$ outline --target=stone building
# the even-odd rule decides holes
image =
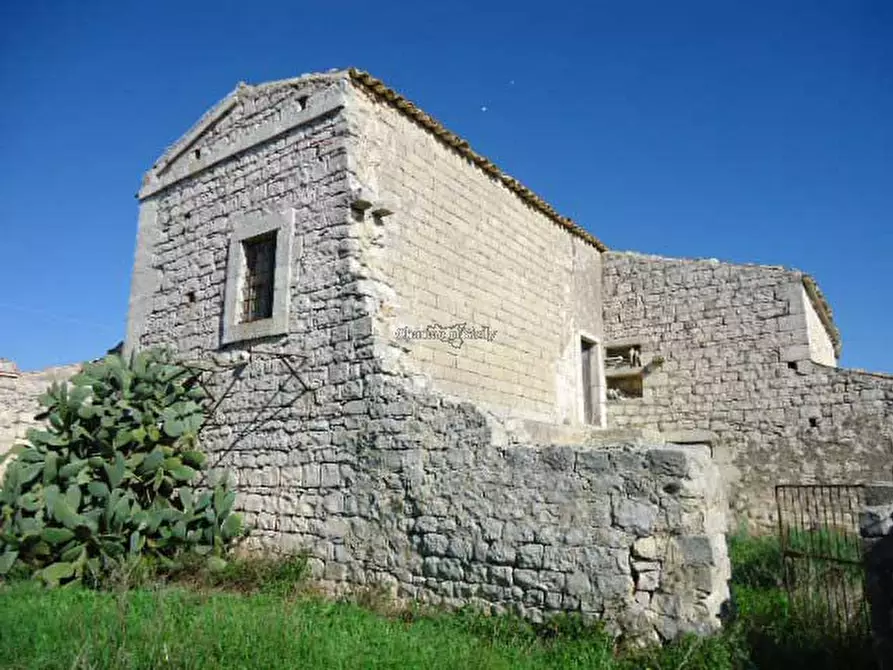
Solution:
[[[842,342],[825,299],[810,276],[784,268],[667,258],[611,251],[414,105],[367,74],[349,71],[237,88],[163,155],[146,177],[140,193],[140,227],[127,346],[174,342],[193,353],[285,342],[312,355],[307,373],[334,387],[332,401],[363,403],[370,359],[419,388],[470,403],[493,418],[495,430],[521,442],[583,443],[599,429],[632,428],[662,431],[677,441],[709,441],[728,484],[737,519],[761,525],[772,521],[772,487],[779,482],[857,480],[891,470],[893,383],[887,376],[836,368]],[[242,322],[243,278],[250,239],[265,239],[275,273],[265,319]],[[355,336],[371,336],[369,349],[356,359],[347,353]]]
[[[407,100],[367,73],[349,70],[237,88],[164,153],[143,180],[125,352],[154,345],[173,345],[185,359],[208,365],[220,403],[202,437],[216,464],[236,474],[240,504],[262,545],[310,551],[316,573],[334,583],[387,583],[409,596],[517,607],[532,617],[563,609],[603,615],[625,633],[670,638],[680,631],[713,629],[727,594],[727,496],[738,520],[760,525],[772,521],[772,485],[784,481],[859,479],[890,467],[893,379],[835,367],[841,343],[829,309],[811,277],[782,268],[663,258],[612,251]]]

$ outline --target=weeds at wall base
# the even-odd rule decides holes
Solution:
[[[37,585],[15,584],[0,587],[0,629],[15,635],[18,617],[31,617],[29,626],[55,643],[52,652],[38,647],[33,637],[11,643],[0,638],[0,667],[34,668],[35,653],[56,654],[39,667],[70,668],[218,667],[224,653],[231,667],[292,667],[300,659],[304,667],[340,666],[347,667],[593,668],[597,670],[713,670],[873,668],[870,648],[864,639],[831,639],[793,611],[783,589],[778,588],[781,560],[773,539],[731,538],[735,616],[721,633],[707,637],[687,636],[662,647],[621,651],[599,623],[587,623],[580,615],[564,614],[537,625],[514,615],[489,616],[467,607],[450,613],[417,602],[401,607],[385,589],[363,588],[338,600],[324,599],[316,593],[303,558],[268,557],[235,558],[225,570],[214,572],[186,564],[165,574],[136,570],[122,577],[111,591],[91,591],[83,588],[42,592]]]

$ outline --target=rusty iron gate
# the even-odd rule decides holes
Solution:
[[[848,645],[870,644],[871,634],[870,612],[865,593],[865,572],[863,550],[859,527],[859,517],[864,499],[864,487],[860,485],[834,484],[776,485],[778,527],[784,582],[792,614],[806,621],[826,635]]]

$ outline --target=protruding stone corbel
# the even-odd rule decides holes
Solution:
[[[365,188],[358,189],[350,206],[353,211],[363,215],[369,212],[374,218],[378,222],[395,213],[399,210],[399,198],[392,196],[380,198],[372,194]]]
[[[395,196],[387,196],[382,198],[373,205],[372,213],[376,220],[381,220],[396,213],[400,208],[400,200]]]

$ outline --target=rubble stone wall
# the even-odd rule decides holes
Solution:
[[[28,429],[40,425],[35,419],[40,407],[37,400],[53,382],[63,382],[78,372],[80,364],[48,368],[40,371],[20,372],[12,366],[4,369],[0,368],[0,458],[9,451],[18,439],[23,438]],[[0,463],[0,479],[4,470],[6,461]]]
[[[363,585],[388,587],[397,597],[450,606],[470,603],[493,612],[513,611],[535,620],[563,610],[603,618],[615,633],[648,640],[669,639],[683,632],[716,630],[728,593],[729,566],[725,541],[727,503],[720,474],[706,447],[623,443],[597,448],[499,442],[491,432],[491,420],[469,403],[458,404],[433,393],[415,393],[391,375],[377,373],[367,376],[362,399],[342,404],[342,414],[328,419],[329,433],[309,433],[318,443],[298,448],[305,435],[296,421],[293,434],[276,435],[273,423],[259,427],[264,438],[249,452],[240,449],[235,471],[246,521],[254,527],[253,546],[308,553],[313,574],[338,589]],[[266,360],[255,358],[240,372],[244,381],[268,368]],[[302,411],[296,406],[286,409],[292,417]]]
[[[609,252],[604,255],[605,315],[606,340],[623,339],[641,342],[643,365],[661,356],[665,362],[645,377],[643,397],[608,400],[609,427],[650,427],[667,432],[703,429],[720,436],[714,452],[731,487],[730,498],[737,520],[770,529],[775,520],[774,487],[777,483],[848,482],[872,480],[893,468],[893,377],[821,365],[812,360],[815,350],[810,344],[807,306],[800,273],[780,268]]]

